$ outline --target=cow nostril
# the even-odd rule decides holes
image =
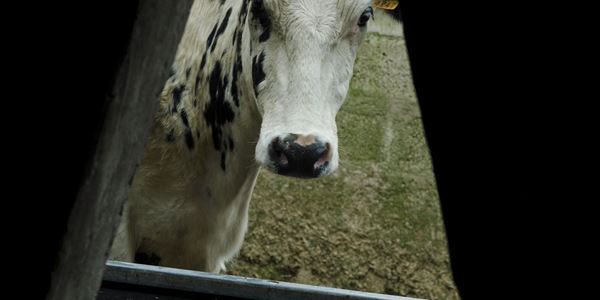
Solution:
[[[273,139],[270,146],[272,151],[276,153],[274,154],[278,154],[281,153],[283,149],[282,148],[280,144],[281,141],[280,141],[279,137],[275,137],[277,138]]]
[[[323,148],[318,160],[314,163],[314,169],[317,169],[327,167],[332,156],[331,153],[331,147],[329,143],[326,143],[324,148]]]
[[[286,144],[278,137],[277,137],[272,140],[269,151],[270,153],[271,159],[278,165],[286,166],[289,162],[287,157],[285,153],[286,148]]]

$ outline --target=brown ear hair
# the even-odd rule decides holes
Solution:
[[[393,10],[398,6],[399,2],[398,0],[373,0],[372,3],[372,7],[389,10]]]

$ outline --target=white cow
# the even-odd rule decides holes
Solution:
[[[161,97],[154,130],[132,184],[131,190],[110,258],[213,272],[224,270],[224,263],[239,251],[247,228],[248,206],[259,168],[263,167],[278,174],[306,178],[313,178],[330,174],[338,167],[338,143],[335,117],[347,94],[357,49],[366,31],[366,25],[372,15],[371,0],[197,0],[194,4],[177,52],[171,76],[166,83]]]

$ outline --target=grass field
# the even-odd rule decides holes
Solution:
[[[348,98],[337,117],[340,142],[340,169],[333,176],[316,180],[303,180],[287,178],[261,171],[251,204],[249,230],[240,256],[228,266],[228,273],[239,275],[431,299],[459,299],[452,281],[443,225],[429,153],[425,140],[418,106],[412,83],[403,35],[383,35],[370,32],[359,52]]]

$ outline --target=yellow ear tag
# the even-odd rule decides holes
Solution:
[[[373,0],[372,2],[372,6],[376,8],[384,9],[388,10],[392,10],[396,8],[398,6],[399,2],[398,0]]]

